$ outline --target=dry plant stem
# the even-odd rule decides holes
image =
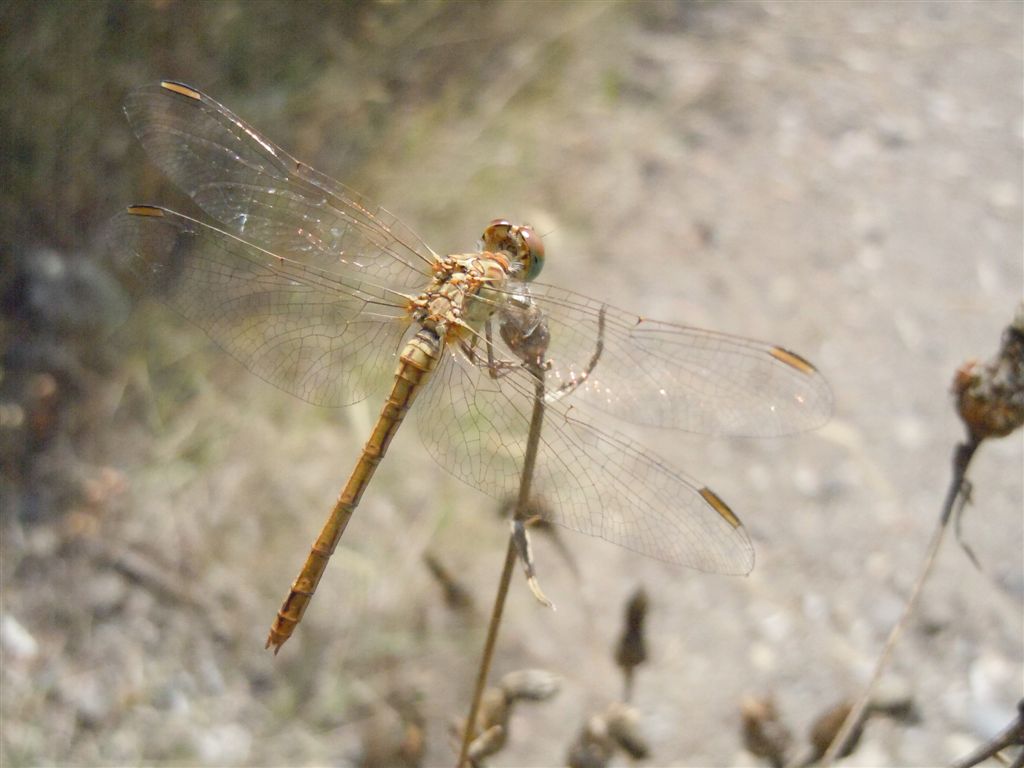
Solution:
[[[952,479],[943,506],[938,527],[933,535],[920,573],[899,619],[892,629],[877,661],[873,674],[867,685],[822,759],[822,766],[830,766],[844,750],[856,728],[865,716],[874,689],[888,661],[894,647],[914,610],[923,587],[933,567],[949,521],[954,511],[966,503],[965,478],[968,466],[981,441],[972,437],[965,442],[958,444],[954,453]]]
[[[462,768],[466,763],[470,746],[475,736],[475,725],[483,693],[485,689],[502,614],[516,557],[516,548],[513,540],[510,536],[503,568],[494,604],[479,668],[472,700],[464,729],[457,768]]]
[[[631,668],[624,672],[623,702],[627,704],[631,702],[633,689],[634,675],[633,669]]]
[[[501,578],[494,604],[479,668],[473,697],[464,730],[460,753],[456,768],[463,768],[466,764],[470,745],[475,735],[476,718],[485,688],[516,555],[515,537],[510,536]],[[535,395],[515,515],[523,516],[529,501],[533,475],[544,416],[544,372],[538,363],[527,365],[535,380]]]

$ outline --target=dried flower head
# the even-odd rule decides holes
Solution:
[[[765,759],[776,768],[780,768],[787,763],[788,754],[792,741],[792,734],[780,718],[774,699],[770,696],[760,696],[746,695],[741,702],[741,730],[744,746],[751,754]]]
[[[604,715],[594,715],[587,722],[577,735],[569,750],[566,761],[569,768],[604,768],[608,766],[616,750],[616,743],[608,734],[607,722]]]
[[[638,760],[647,758],[651,752],[647,740],[640,727],[640,719],[639,712],[634,708],[622,703],[617,703],[610,706],[605,715],[608,736],[627,754],[632,758]]]
[[[995,358],[985,364],[969,361],[959,368],[955,375],[952,389],[959,414],[974,441],[990,437],[1004,437],[1024,425],[1024,301],[1018,308],[1013,322],[1004,331],[1000,350]]]
[[[602,768],[608,765],[617,751],[621,750],[634,759],[646,759],[650,754],[650,749],[646,738],[641,731],[639,713],[633,708],[623,703],[613,703],[605,712],[594,715],[589,718],[570,747],[566,763],[572,768]]]

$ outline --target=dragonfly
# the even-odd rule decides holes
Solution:
[[[542,397],[546,416],[532,469],[547,521],[661,560],[710,572],[745,575],[753,568],[754,550],[744,525],[721,497],[615,427],[615,420],[704,434],[764,436],[798,432],[819,426],[831,415],[832,393],[822,374],[803,357],[778,345],[646,318],[575,292],[536,281],[546,259],[542,239],[531,227],[497,219],[488,225],[476,250],[440,255],[389,212],[287,153],[215,100],[182,82],[163,81],[130,93],[123,106],[131,127],[152,161],[218,225],[155,205],[131,205],[114,219],[115,260],[119,271],[139,290],[155,295],[202,330],[255,376],[314,405],[338,407],[383,395],[383,408],[344,488],[274,620],[265,645],[277,653],[301,620],[331,556],[380,462],[413,403],[420,438],[427,453],[453,476],[501,500],[517,493],[535,399]]]

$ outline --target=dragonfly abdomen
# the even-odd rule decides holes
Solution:
[[[375,471],[422,385],[440,359],[444,345],[435,331],[423,328],[403,348],[395,374],[393,385],[374,428],[361,453],[357,463],[319,535],[311,548],[301,572],[294,582],[271,627],[266,644],[267,648],[274,647],[275,654],[293,633],[317,587],[326,566]]]

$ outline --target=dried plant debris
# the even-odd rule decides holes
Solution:
[[[817,764],[825,755],[853,710],[853,700],[844,700],[828,708],[815,719],[808,732],[809,748],[798,760],[793,754],[792,732],[783,719],[771,694],[761,696],[749,694],[741,700],[741,731],[744,747],[752,754],[762,759],[775,768],[787,765],[811,766]],[[919,715],[908,685],[898,677],[884,679],[880,682],[842,751],[836,758],[846,757],[855,750],[863,733],[866,721],[872,717],[884,717],[910,724],[919,722]]]
[[[475,766],[481,765],[484,759],[495,754],[503,748],[507,740],[507,732],[505,728],[499,725],[494,725],[482,732],[471,742],[467,756],[471,763]]]
[[[588,721],[571,746],[566,761],[569,768],[604,768],[609,765],[616,749],[614,743],[607,733],[607,726],[602,716],[596,714]]]
[[[631,758],[635,760],[646,759],[650,754],[650,748],[644,735],[641,730],[639,713],[636,709],[623,703],[616,703],[611,706],[606,714],[609,735],[617,746],[621,749]]]
[[[916,723],[920,718],[908,686],[894,678],[888,681],[883,680],[876,689],[842,749],[834,758],[839,759],[852,754],[858,746],[868,720],[874,717],[884,717],[906,723]],[[842,701],[823,712],[813,723],[809,732],[810,751],[807,757],[801,761],[801,765],[814,765],[825,755],[853,710],[853,699]]]
[[[441,588],[446,605],[454,611],[467,613],[472,611],[474,607],[473,599],[469,590],[461,584],[451,572],[434,553],[426,552],[424,556],[424,563]]]
[[[748,695],[741,700],[741,730],[744,746],[751,754],[764,759],[774,768],[780,768],[788,762],[789,751],[792,744],[792,734],[780,717],[773,697]]]
[[[1001,754],[1005,750],[1009,750],[1015,747],[1024,748],[1024,699],[1020,699],[1017,705],[1016,717],[1008,726],[994,736],[987,742],[966,756],[954,762],[950,768],[971,768],[991,759],[998,760],[1000,764],[1008,765],[1012,768],[1021,768],[1024,764],[1024,749],[1018,750],[1012,762]]]
[[[538,702],[550,699],[560,690],[560,678],[546,671],[539,669],[526,669],[505,674],[498,686],[486,689],[482,697],[476,720],[475,737],[470,745],[468,756],[473,765],[480,765],[483,760],[501,750],[507,742],[510,719],[514,705],[518,702]],[[452,724],[453,739],[458,742],[465,727],[465,721],[460,719]]]
[[[647,653],[644,626],[648,608],[648,599],[642,587],[638,587],[631,596],[626,606],[623,631],[615,650],[615,662],[622,671],[624,679],[624,702],[631,699],[634,672],[635,668],[647,660]]]
[[[422,763],[425,751],[425,717],[420,708],[420,695],[416,690],[395,691],[385,700],[378,700],[372,705],[368,717],[362,722],[361,735],[362,753],[357,763],[364,768],[418,768]]]
[[[616,754],[621,751],[634,760],[641,760],[650,757],[650,748],[640,726],[640,717],[636,709],[624,703],[613,703],[605,712],[594,715],[589,718],[570,747],[567,757],[567,764],[572,768],[605,768]]]
[[[1013,322],[1004,330],[1000,349],[995,358],[983,364],[970,360],[956,371],[952,388],[957,410],[968,432],[969,440],[958,446],[954,459],[955,501],[960,502],[954,507],[951,500],[943,517],[944,524],[950,514],[954,514],[957,541],[977,568],[982,569],[980,561],[964,540],[962,533],[962,512],[970,498],[970,485],[966,479],[967,466],[981,442],[987,438],[1007,436],[1024,424],[1024,301],[1018,305]]]
[[[567,565],[574,576],[579,580],[580,576],[579,568],[557,526],[550,522],[551,514],[546,501],[542,496],[537,495],[530,498],[525,508],[521,512],[517,511],[518,500],[514,498],[506,499],[498,508],[499,515],[504,519],[516,519],[521,520],[524,526],[531,531],[540,533],[553,545]]]
[[[640,719],[637,710],[625,703],[631,698],[634,670],[648,659],[644,627],[649,603],[645,591],[639,586],[627,600],[622,633],[615,647],[614,657],[616,663],[622,671],[624,680],[624,702],[611,704],[605,711],[589,718],[570,747],[566,762],[573,767],[588,768],[608,765],[618,752],[623,752],[634,760],[641,760],[649,756],[650,749],[640,727]]]
[[[849,700],[844,700],[821,714],[813,723],[809,732],[809,740],[811,748],[811,753],[803,764],[812,765],[823,757],[839,732],[852,710],[853,702]],[[852,754],[858,745],[864,730],[864,725],[869,715],[869,709],[851,731],[851,735],[836,758],[842,758]]]
[[[505,675],[501,680],[500,687],[504,690],[509,702],[524,701],[542,701],[552,698],[558,691],[560,687],[560,678],[542,669],[528,669],[511,672]]]
[[[88,499],[87,480],[96,470],[85,460],[99,430],[106,426],[110,416],[106,395],[107,377],[118,364],[116,345],[100,343],[115,326],[125,306],[114,280],[99,265],[81,255],[44,248],[4,253],[4,267],[0,272],[0,487],[0,518],[33,525],[61,517]]]
[[[995,358],[983,364],[973,361],[966,362],[956,373],[953,388],[957,409],[973,441],[991,437],[1004,437],[1024,425],[1024,301],[1018,307],[1013,321],[1004,331],[1000,350]]]
[[[912,725],[921,722],[921,715],[914,701],[912,691],[908,682],[898,676],[894,675],[881,679],[875,687],[868,705],[869,715],[889,718],[894,721]]]

